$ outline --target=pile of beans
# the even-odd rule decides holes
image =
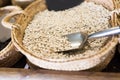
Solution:
[[[77,32],[81,32],[81,31],[89,34],[105,29],[109,28],[109,21],[108,21],[110,17],[110,11],[105,8],[101,5],[98,5],[92,2],[86,2],[84,1],[83,3],[79,5],[72,8],[67,9],[62,11],[52,11],[46,10],[42,12],[37,13],[27,27],[24,34],[23,43],[25,47],[26,48],[36,56],[41,57],[48,59],[65,59],[80,58],[89,57],[89,56],[97,54],[100,49],[105,45],[108,39],[107,37],[103,38],[95,39],[88,40],[88,41],[83,49],[74,52],[70,52],[66,54],[62,53],[64,52],[58,53],[55,51],[65,50],[71,48],[71,46],[69,40],[68,42],[66,38],[62,37],[63,35]]]

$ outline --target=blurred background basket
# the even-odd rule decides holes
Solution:
[[[18,50],[17,52],[17,50],[13,44],[10,39],[11,38],[10,35],[11,30],[6,28],[4,28],[4,27],[1,23],[0,26],[0,41],[3,40],[5,41],[0,43],[5,43],[3,45],[6,45],[2,48],[0,50],[0,67],[10,67],[16,63],[17,61],[21,59],[22,55]],[[21,10],[21,8],[16,6],[8,6],[4,7],[1,7],[0,10],[0,23],[4,16],[5,16],[11,12],[13,11],[20,10]],[[5,42],[9,39],[10,42]],[[0,44],[1,48],[2,47],[2,44]],[[6,44],[7,43],[9,44]]]

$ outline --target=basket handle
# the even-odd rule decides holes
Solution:
[[[116,9],[112,11],[111,13],[111,17],[112,23],[111,21],[112,25],[112,26],[116,26],[120,25],[120,9]]]
[[[17,28],[18,27],[13,24],[15,23],[11,23],[10,20],[17,15],[21,14],[25,14],[26,13],[22,10],[23,11],[14,11],[5,16],[2,20],[1,23],[4,27],[11,29],[13,28]]]
[[[17,6],[6,6],[1,8],[0,9],[1,12],[4,11],[2,12],[7,11],[13,12],[11,11],[18,11],[23,9]]]
[[[5,42],[6,40],[10,38],[10,30],[5,28],[4,29],[4,24],[3,26],[1,22],[3,18],[7,15],[12,12],[19,11],[21,11],[23,9],[17,6],[6,6],[4,7],[0,7],[0,26],[1,24],[0,29],[0,40],[1,42]],[[5,32],[4,34],[2,33]],[[13,21],[12,19],[11,21]]]
[[[120,27],[120,9],[116,9],[112,11],[111,16],[110,22],[112,26],[118,26],[119,25]],[[120,35],[118,35],[118,40],[120,45]]]

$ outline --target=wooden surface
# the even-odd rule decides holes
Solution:
[[[0,80],[120,80],[120,73],[110,73],[94,72],[68,72],[58,71],[42,70],[38,69],[40,70],[21,69],[14,68],[0,68]]]

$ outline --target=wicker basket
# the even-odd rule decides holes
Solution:
[[[118,42],[118,38],[115,36],[113,36],[103,48],[102,50],[98,51],[98,54],[94,55],[94,56],[82,59],[73,60],[65,61],[64,60],[60,62],[56,60],[57,61],[53,61],[49,60],[39,57],[35,56],[34,53],[30,53],[26,48],[25,49],[22,43],[23,35],[24,37],[24,32],[27,26],[32,19],[33,19],[34,15],[40,11],[42,11],[46,9],[47,8],[45,0],[38,0],[34,2],[30,5],[22,12],[15,12],[8,15],[10,16],[6,16],[3,20],[3,23],[8,24],[4,26],[8,27],[11,26],[13,27],[12,32],[12,40],[14,44],[18,49],[19,50],[26,56],[30,63],[31,63],[39,67],[47,69],[60,70],[71,71],[88,70],[88,69],[94,71],[103,69],[110,61],[112,58],[115,52],[116,46]],[[96,2],[94,3],[101,4],[110,10],[113,10],[114,8],[115,7],[110,8],[111,4],[113,5],[112,1],[109,3],[102,2],[101,0],[94,0]],[[17,21],[13,24],[12,25],[9,21],[9,19],[12,17],[16,15],[16,14],[20,14],[20,15],[17,19]],[[112,19],[111,17],[111,23],[114,27],[115,21],[113,20],[115,20],[113,16],[115,14],[111,15]],[[116,11],[112,12],[115,13],[115,12]],[[90,0],[88,0],[86,0],[88,1]],[[94,1],[92,0],[90,1]],[[84,65],[85,64],[87,65]]]
[[[15,51],[17,50],[14,46],[12,42],[9,42],[7,46],[0,51],[0,67],[9,67],[15,64],[22,56],[22,53],[21,55],[19,51]],[[7,14],[12,11],[20,10],[22,9],[16,6],[7,6],[5,7],[0,8],[0,18],[3,19],[1,18],[5,16],[5,14]],[[0,35],[4,37],[8,36],[8,32],[7,35],[3,35],[7,33],[3,33]],[[0,27],[3,27],[2,24]],[[2,29],[1,31],[3,32]],[[4,30],[6,30],[5,28]]]

